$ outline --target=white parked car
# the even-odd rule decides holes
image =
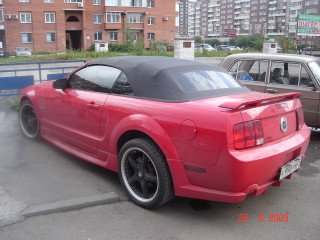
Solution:
[[[212,47],[211,45],[207,44],[201,44],[201,46],[204,52],[205,51],[209,51],[209,52],[213,51],[217,51],[217,49]]]
[[[17,47],[14,52],[16,57],[31,57],[32,54],[30,49],[27,47]]]

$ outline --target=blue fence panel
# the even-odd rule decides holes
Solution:
[[[70,72],[74,69],[78,67],[86,62],[86,60],[72,60],[68,61],[61,61],[39,62],[17,63],[0,64],[0,96],[13,95],[19,95],[19,90],[31,85],[39,83],[43,81],[59,79],[64,77]],[[12,90],[16,90],[16,92],[12,92]]]
[[[54,80],[63,78],[68,74],[64,73],[59,73],[57,74],[47,74],[47,80]]]
[[[0,89],[2,90],[21,89],[34,84],[34,76],[32,75],[28,75],[30,76],[24,76],[6,77],[1,77],[0,80]]]

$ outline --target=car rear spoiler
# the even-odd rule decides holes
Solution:
[[[261,98],[257,98],[253,100],[242,101],[230,102],[226,102],[220,105],[219,106],[219,107],[233,110],[237,110],[241,108],[248,107],[253,107],[265,104],[272,102],[274,102],[291,99],[298,98],[302,97],[301,96],[301,93],[286,93],[284,94],[280,94],[272,95],[268,97],[262,96]]]

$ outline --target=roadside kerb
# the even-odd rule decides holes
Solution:
[[[82,197],[74,199],[62,201],[55,202],[47,204],[38,205],[36,206],[32,206],[28,208],[24,211],[22,212],[22,216],[26,218],[34,216],[42,215],[67,211],[79,209],[87,207],[93,206],[120,201],[120,198],[117,193],[113,192],[109,192],[109,193],[102,194],[88,197]]]

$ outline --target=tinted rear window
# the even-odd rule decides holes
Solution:
[[[173,79],[180,90],[187,93],[195,92],[199,92],[203,91],[220,89],[235,88],[240,88],[242,87],[230,74],[221,72],[209,71],[196,71],[192,72],[188,72],[174,75]]]

